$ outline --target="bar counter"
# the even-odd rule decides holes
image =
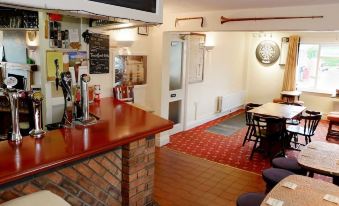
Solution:
[[[139,201],[138,205],[147,204],[151,201],[144,193],[140,195],[141,188],[132,191],[134,186],[152,187],[152,183],[148,185],[145,178],[135,183],[134,181],[143,176],[148,177],[148,181],[153,181],[154,165],[154,146],[155,142],[154,135],[174,127],[172,122],[112,98],[103,98],[100,103],[94,103],[90,105],[90,113],[100,118],[97,124],[86,127],[77,126],[73,128],[67,128],[47,132],[44,138],[38,139],[30,137],[24,137],[21,145],[14,145],[7,141],[0,142],[0,203],[11,199],[3,193],[11,193],[15,198],[39,190],[48,189],[57,194],[73,205],[94,205],[94,200],[87,202],[81,195],[87,194],[87,199],[97,199],[96,205],[133,205]],[[67,187],[63,187],[65,181],[71,182],[74,187],[78,187],[79,191],[72,190]],[[109,184],[102,188],[100,184],[96,192],[89,184],[101,183]],[[87,181],[87,187],[78,183],[80,178]],[[98,198],[100,192],[109,196],[102,199]],[[112,186],[119,191],[115,191],[115,196],[110,193]],[[60,187],[60,192],[50,186]],[[49,182],[40,183],[47,178]],[[76,198],[80,199],[77,203]],[[151,188],[143,188],[146,190]]]

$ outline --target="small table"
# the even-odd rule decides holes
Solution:
[[[292,102],[292,104],[295,100],[296,97],[299,102],[300,96],[302,92],[298,91],[283,91],[279,94],[281,94],[281,99],[282,99],[286,98],[287,102]]]
[[[278,199],[284,202],[283,206],[307,206],[311,205],[332,206],[337,204],[330,202],[323,199],[326,194],[333,195],[339,197],[339,188],[333,184],[320,180],[298,175],[291,175],[284,179],[279,183],[269,192],[264,200],[261,204],[261,206],[267,206],[266,201],[270,198]],[[283,184],[287,182],[291,182],[298,185],[295,190],[284,187]]]
[[[339,172],[339,145],[332,143],[323,142],[315,141],[310,143],[303,149],[301,151],[298,157],[298,163],[303,167],[313,172],[333,177],[333,182],[338,185],[339,181],[338,182]]]
[[[275,103],[266,103],[259,107],[253,109],[248,112],[251,112],[257,114],[266,116],[270,116],[287,119],[291,119],[295,117],[301,113],[307,108],[303,106],[300,106],[290,105]]]

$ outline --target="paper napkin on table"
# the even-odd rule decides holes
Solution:
[[[272,198],[269,198],[266,202],[268,205],[273,206],[283,206],[284,202],[283,201]]]
[[[281,185],[283,186],[290,189],[295,190],[297,188],[297,184],[290,182],[285,182]]]
[[[333,195],[327,194],[326,194],[323,199],[330,202],[334,203],[339,204],[339,197]]]

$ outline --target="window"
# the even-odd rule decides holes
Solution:
[[[297,89],[300,90],[320,92],[327,93],[334,93],[335,89],[339,89],[339,44],[300,44],[298,64],[296,77],[297,83]]]

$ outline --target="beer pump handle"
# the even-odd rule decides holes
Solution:
[[[55,59],[54,62],[56,70],[56,77],[55,82],[56,86],[56,90],[58,90],[59,84],[59,64],[58,59]]]

